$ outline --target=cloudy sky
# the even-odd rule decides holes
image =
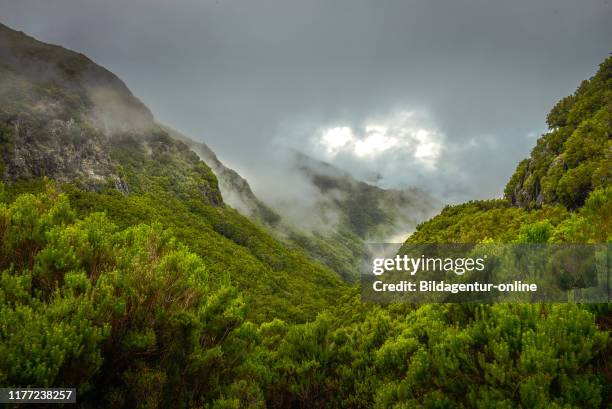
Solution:
[[[545,126],[545,115],[558,99],[572,92],[581,80],[593,75],[598,65],[612,50],[612,0],[444,0],[363,1],[359,0],[214,0],[0,0],[0,21],[47,42],[60,44],[85,54],[116,73],[150,107],[158,119],[211,146],[224,162],[238,170],[259,189],[272,181],[279,152],[291,147],[336,165],[359,177],[387,187],[422,186],[449,202],[500,195],[517,162],[527,155]]]

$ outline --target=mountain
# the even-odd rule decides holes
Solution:
[[[425,192],[419,189],[387,190],[356,180],[348,174],[326,163],[316,160],[298,152],[293,152],[289,160],[290,168],[284,170],[296,182],[306,183],[310,198],[305,202],[302,191],[299,196],[286,195],[280,200],[266,201],[257,197],[246,180],[233,170],[224,165],[205,143],[195,141],[170,128],[166,128],[172,137],[184,142],[206,162],[210,165],[219,182],[219,187],[226,202],[264,227],[276,237],[292,247],[303,249],[312,257],[320,261],[341,275],[345,280],[352,282],[358,279],[364,262],[369,259],[366,242],[393,242],[404,239],[416,226],[419,220],[424,220],[440,207],[438,202]]]
[[[45,44],[0,24],[0,92],[3,100],[0,109],[0,141],[3,145],[2,158],[4,165],[1,169],[4,179],[13,180],[18,178],[47,176],[67,181],[77,179],[91,187],[98,187],[105,183],[113,183],[121,188],[122,182],[110,154],[110,134],[116,133],[128,134],[120,130],[146,129],[153,127],[153,117],[150,112],[115,75],[94,63],[86,57],[58,46]]]
[[[349,174],[327,163],[319,161],[300,153],[296,153],[294,157],[294,167],[314,185],[323,199],[319,204],[319,212],[340,215],[339,224],[362,239],[375,242],[395,242],[399,236],[403,239],[413,231],[419,221],[428,218],[440,207],[440,203],[421,189],[413,188],[401,190],[397,189],[384,189],[355,179]]]
[[[240,174],[224,165],[217,157],[215,153],[203,142],[196,141],[165,125],[164,128],[172,138],[176,139],[183,142],[191,148],[202,160],[208,164],[217,177],[219,188],[224,198],[225,202],[237,210],[242,214],[247,216],[266,226],[275,227],[280,219],[279,215],[255,196],[247,180],[243,178]]]
[[[0,168],[6,181],[24,180],[44,177],[77,186],[87,192],[105,193],[115,189],[128,196],[135,194],[151,194],[157,184],[170,189],[181,199],[199,198],[209,205],[223,210],[227,203],[262,226],[291,251],[306,253],[348,281],[355,281],[367,255],[365,240],[383,241],[397,234],[405,234],[416,226],[415,218],[422,219],[434,202],[423,192],[386,191],[354,180],[341,171],[330,172],[331,167],[313,160],[307,163],[305,156],[295,155],[295,169],[308,177],[319,192],[317,202],[305,212],[333,218],[334,224],[301,225],[282,211],[283,207],[278,207],[255,196],[247,181],[236,172],[224,166],[206,144],[194,141],[163,125],[157,124],[148,108],[134,96],[120,79],[85,56],[57,46],[45,44],[2,25],[0,29],[0,51],[2,58],[0,88],[0,143],[3,148]],[[336,184],[333,188],[320,184],[324,177]],[[204,163],[199,163],[186,146],[197,153]],[[232,278],[238,281],[245,280],[241,274]],[[99,208],[112,216],[110,209]]]
[[[550,131],[539,139],[529,158],[520,163],[505,189],[505,195],[513,204],[525,207],[538,207],[546,203],[560,203],[571,209],[575,209],[583,205],[590,192],[601,187],[609,186],[612,180],[612,61],[609,57],[601,65],[595,76],[583,82],[573,94],[564,98],[556,104],[547,116],[547,121]]]
[[[164,127],[157,124],[149,111],[116,76],[84,56],[61,47],[42,43],[21,33],[0,25],[0,170],[9,192],[44,191],[44,178],[57,182],[81,215],[97,211],[105,212],[112,222],[124,227],[139,223],[162,223],[207,261],[212,276],[220,280],[229,275],[238,287],[245,290],[251,300],[250,317],[262,319],[273,316],[301,320],[311,317],[324,305],[331,303],[343,292],[344,285],[335,272],[312,260],[300,249],[288,248],[225,204],[214,173],[185,143],[173,139]],[[218,168],[218,163],[210,156],[210,164]]]

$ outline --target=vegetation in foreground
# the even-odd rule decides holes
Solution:
[[[590,308],[574,305],[480,305],[368,306],[361,303],[357,292],[338,301],[338,306],[321,312],[314,321],[302,324],[276,319],[258,324],[247,319],[245,297],[228,281],[212,280],[205,260],[183,245],[159,223],[117,227],[104,213],[94,212],[80,219],[65,195],[50,187],[44,193],[19,195],[15,200],[0,206],[0,232],[2,240],[0,308],[0,383],[8,385],[77,386],[82,407],[418,407],[601,407],[607,401],[610,340],[605,328],[598,327],[596,319],[610,315],[608,307]],[[573,225],[592,225],[612,201],[612,189],[593,193],[582,211],[573,217]],[[540,230],[541,222],[520,229],[518,235],[527,239]],[[558,226],[551,231],[551,238],[560,231]]]

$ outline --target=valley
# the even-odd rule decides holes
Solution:
[[[460,408],[607,407],[612,397],[610,303],[594,304],[379,304],[362,302],[359,285],[360,264],[369,254],[366,244],[412,232],[398,252],[403,255],[413,243],[611,243],[612,224],[612,56],[602,62],[596,74],[553,107],[548,117],[549,130],[539,139],[529,158],[519,163],[505,190],[505,197],[442,207],[436,199],[420,189],[387,190],[355,179],[341,170],[296,151],[291,171],[310,184],[317,196],[305,208],[291,196],[285,204],[256,195],[245,178],[224,165],[206,145],[157,122],[150,111],[117,76],[83,55],[0,25],[0,385],[19,387],[76,387],[79,408]],[[322,228],[299,219],[319,218]]]

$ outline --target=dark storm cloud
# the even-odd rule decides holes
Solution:
[[[158,119],[208,143],[229,164],[254,181],[255,187],[264,186],[271,169],[270,151],[286,146],[296,147],[343,166],[357,176],[380,172],[382,183],[389,186],[427,185],[447,201],[498,195],[518,160],[527,155],[539,133],[545,130],[544,117],[555,101],[573,91],[581,80],[593,74],[597,66],[612,50],[612,7],[609,0],[417,1],[337,1],[55,0],[0,0],[0,20],[47,42],[58,43],[84,53],[119,75],[156,115]],[[401,154],[409,151],[410,137],[404,141],[407,149],[391,149],[366,158],[345,151],[329,156],[315,141],[327,127],[351,127],[357,139],[366,137],[360,130],[374,120],[412,111],[424,113],[422,126],[441,135],[441,150],[432,169]]]

